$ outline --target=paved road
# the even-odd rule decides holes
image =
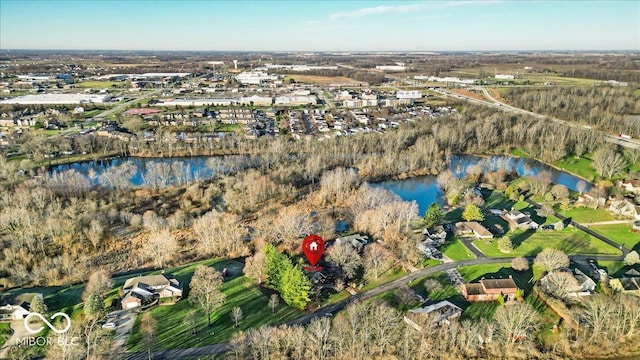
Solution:
[[[492,96],[490,94],[486,88],[482,88],[484,96],[504,110],[508,110],[513,112],[530,115],[542,119],[548,119],[558,123],[576,128],[584,127],[583,125],[563,120],[553,117],[536,113],[512,106],[498,100]],[[605,140],[626,147],[640,149],[640,141],[625,139],[609,134],[603,133]]]
[[[606,221],[587,223],[582,223],[583,226],[588,226],[607,225],[626,224],[631,224],[635,221],[633,220],[614,220],[610,221]]]
[[[623,254],[621,258],[628,254],[630,250],[624,247],[618,243],[596,232],[581,224],[571,220],[570,223],[571,224],[578,229],[588,234],[593,236],[602,241],[620,250]],[[530,199],[526,199],[526,201],[537,208],[541,208],[540,204]],[[570,218],[568,218],[554,211],[554,215],[561,220],[566,220]],[[592,257],[597,259],[599,257]]]
[[[117,326],[115,330],[114,338],[112,344],[112,349],[113,353],[120,353],[125,351],[127,342],[130,334],[132,330],[135,323],[137,312],[130,310],[120,310],[118,311],[114,311],[112,314],[116,315],[115,322]]]

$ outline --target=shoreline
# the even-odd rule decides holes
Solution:
[[[50,171],[55,167],[68,165],[102,161],[108,161],[116,159],[128,158],[139,159],[181,159],[204,158],[222,157],[231,156],[252,156],[252,154],[235,152],[235,153],[216,154],[206,155],[195,155],[191,156],[187,155],[168,156],[152,155],[121,155],[107,154],[84,160],[66,161],[53,165],[43,165]],[[502,156],[515,159],[531,160],[552,168],[557,171],[565,173],[575,177],[583,181],[592,186],[596,186],[594,183],[580,175],[559,167],[552,163],[548,163],[537,158],[533,157],[520,156],[507,153],[486,153],[482,154],[474,153],[457,153],[456,156],[472,156],[480,158],[489,158],[493,156]],[[372,183],[395,180],[402,180],[425,176],[437,176],[439,172],[434,173],[434,168],[422,168],[411,171],[398,173],[391,175],[372,178],[365,180]]]

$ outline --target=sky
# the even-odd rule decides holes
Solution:
[[[488,51],[523,50],[640,50],[640,0],[616,1],[527,1],[522,0],[432,1],[293,1],[241,1],[204,0],[196,1],[137,1],[133,0],[71,1],[0,0],[0,49],[84,49],[107,50],[193,50],[216,51]]]

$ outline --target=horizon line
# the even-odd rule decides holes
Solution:
[[[232,52],[236,53],[240,52],[277,53],[367,53],[433,53],[456,52],[640,52],[640,49],[532,49],[528,50],[520,49],[516,49],[508,50],[504,49],[464,50],[204,50],[200,50],[154,49],[77,49],[51,48],[0,48],[0,52],[21,51],[103,51],[126,52],[221,52]]]

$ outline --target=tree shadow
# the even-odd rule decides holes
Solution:
[[[529,230],[527,231],[519,232],[510,236],[510,237],[515,250],[516,249],[525,241],[535,233],[535,231]]]
[[[588,239],[576,235],[572,235],[572,236],[561,241],[557,248],[567,254],[577,253],[579,251],[585,253],[597,253],[597,249],[593,248],[590,244]]]

